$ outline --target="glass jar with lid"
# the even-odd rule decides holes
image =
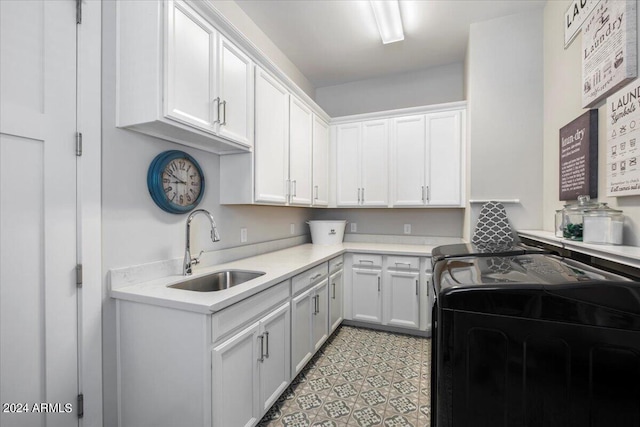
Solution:
[[[567,204],[563,210],[563,219],[562,223],[563,237],[570,240],[579,241],[583,241],[583,218],[585,213],[600,206],[599,203],[590,200],[590,196],[586,195],[578,196],[577,203],[573,204]]]
[[[583,243],[609,244],[618,245],[622,244],[623,240],[624,216],[621,210],[612,209],[605,203],[601,203],[598,208],[590,210],[584,213],[583,220],[584,224]]]

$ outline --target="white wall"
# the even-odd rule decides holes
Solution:
[[[348,222],[345,233],[350,234],[350,224],[357,223],[357,234],[398,235],[404,235],[404,224],[411,224],[411,236],[458,237],[462,237],[462,225],[464,214],[464,209],[419,208],[411,209],[369,209],[361,208],[357,209],[315,209],[313,213],[313,220],[347,220]]]
[[[466,66],[467,72],[466,90],[468,98],[469,148],[469,199],[520,199],[521,203],[505,205],[512,226],[517,229],[539,229],[542,225],[542,177],[543,81],[543,10],[514,15],[474,24],[470,27],[470,32]],[[473,204],[471,208],[469,223],[471,232],[482,204]]]
[[[578,35],[568,48],[564,50],[563,18],[571,1],[548,1],[544,10],[544,133],[544,168],[543,229],[552,231],[554,227],[554,213],[556,209],[561,209],[566,202],[560,201],[558,191],[559,169],[559,129],[586,111],[581,106],[581,56],[582,34]],[[606,128],[607,124],[605,99],[595,107],[599,109],[598,138],[599,143],[598,170],[598,201],[607,203],[611,206],[623,210],[625,217],[624,244],[636,246],[640,245],[640,196],[617,197],[606,197],[606,155],[607,141]],[[637,78],[631,85],[638,84]],[[638,11],[640,21],[640,7]]]
[[[464,100],[463,91],[463,63],[458,63],[447,65],[414,72],[364,80],[332,86],[317,88],[315,94],[315,100],[331,117],[335,117],[386,110],[451,102]]]

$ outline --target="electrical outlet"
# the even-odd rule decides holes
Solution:
[[[411,224],[404,224],[404,234],[411,234]]]
[[[240,237],[241,243],[243,243],[247,242],[247,228],[241,228],[240,232],[241,236]]]
[[[290,225],[290,234],[293,235],[295,234],[295,225],[296,224],[292,223]]]
[[[350,226],[350,231],[354,233],[357,232],[357,223],[351,223]]]

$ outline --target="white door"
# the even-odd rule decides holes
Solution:
[[[313,313],[314,313],[312,321],[313,325],[313,345],[314,353],[319,349],[326,340],[328,336],[329,316],[328,291],[328,279],[325,280],[313,288],[315,293],[314,297],[315,305]]]
[[[419,328],[420,324],[419,301],[420,299],[419,272],[411,272],[387,271],[384,278],[385,286],[385,324],[390,325],[409,328]]]
[[[334,331],[339,326],[343,319],[343,285],[344,281],[343,276],[343,269],[331,274],[329,282],[330,286],[329,290],[330,294],[329,298],[330,312],[330,319],[329,323],[330,327],[330,333]]]
[[[329,194],[329,128],[328,124],[316,116],[314,116],[313,127],[313,170],[312,174],[313,188],[313,206],[328,206]]]
[[[78,387],[78,309],[75,276],[76,254],[76,165],[75,146],[76,116],[76,20],[75,1],[17,1],[1,0],[0,5],[0,350],[0,403],[28,403],[30,411],[34,403],[60,404],[60,413],[15,413],[0,411],[0,426],[27,427],[44,425],[65,427],[78,425],[77,403]],[[73,411],[66,413],[66,404],[70,404]]]
[[[290,382],[290,306],[288,302],[261,320],[261,333],[262,337],[263,353],[260,357],[261,361],[259,368],[260,373],[261,411],[266,412],[274,403]]]
[[[392,196],[391,205],[396,206],[423,206],[426,201],[426,193],[425,182],[426,174],[425,170],[426,160],[426,131],[424,115],[393,118],[391,143],[392,151],[392,172],[391,176]]]
[[[314,296],[313,289],[310,289],[293,299],[291,308],[292,312],[291,349],[291,378],[295,377],[301,370],[312,356],[312,315],[314,303],[313,296]]]
[[[310,109],[295,97],[290,96],[289,146],[289,176],[291,189],[290,194],[290,204],[295,205],[303,205],[307,206],[311,205],[312,169],[312,157],[313,115]]]
[[[456,110],[451,112],[427,114],[428,163],[429,167],[427,172],[428,184],[427,200],[429,205],[438,205],[457,206],[461,205],[461,162],[462,158],[461,149],[461,112]]]
[[[352,272],[352,319],[357,320],[376,323],[381,323],[382,319],[381,272],[377,270],[353,269]]]
[[[365,121],[362,125],[361,153],[360,157],[362,166],[361,167],[361,205],[386,207],[388,204],[388,120]]]
[[[214,28],[182,1],[167,2],[167,30],[166,51],[165,114],[173,119],[187,123],[209,132],[215,132],[215,126],[217,103],[215,99],[214,67],[216,40],[217,33]]]
[[[255,323],[249,327],[235,335],[213,349],[212,354],[212,363],[213,367],[212,382],[213,425],[219,427],[233,426],[244,427],[253,426],[257,420],[257,416],[259,392],[257,385],[258,381],[258,360],[260,356],[259,339],[259,324]]]
[[[338,125],[336,131],[336,146],[337,154],[336,176],[337,186],[336,188],[337,206],[356,206],[360,204],[361,197],[360,174],[360,155],[361,123],[350,123],[352,124]]]
[[[219,125],[218,134],[224,137],[248,145],[253,145],[253,129],[254,107],[253,103],[254,87],[254,65],[250,58],[224,37],[219,34],[217,51],[218,59],[218,67],[217,71],[218,83],[217,95],[220,103],[219,109],[220,113],[217,117]]]
[[[288,151],[289,107],[288,93],[285,87],[261,69],[256,66],[255,121],[255,201],[283,205],[287,203],[288,189],[288,173],[289,155]]]

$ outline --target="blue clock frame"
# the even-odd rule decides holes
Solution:
[[[149,192],[154,202],[163,210],[169,213],[176,214],[181,214],[190,212],[199,204],[204,194],[205,186],[205,176],[198,162],[191,155],[179,150],[170,150],[161,153],[154,158],[149,167],[147,175],[147,184]],[[165,190],[164,192],[162,175],[167,165],[177,159],[186,159],[192,163],[196,168],[200,176],[200,191],[194,202],[188,205],[183,206],[173,202],[169,199]]]

